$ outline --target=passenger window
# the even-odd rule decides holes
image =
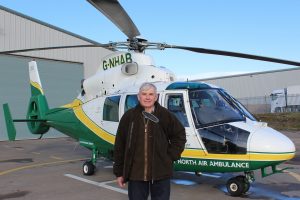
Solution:
[[[181,122],[184,127],[189,127],[189,126],[185,109],[184,105],[183,96],[182,94],[173,94],[171,95],[167,95],[166,97],[167,107],[169,111],[175,115],[177,119]]]
[[[127,95],[126,98],[125,102],[124,111],[125,112],[132,108],[133,108],[139,103],[138,100],[137,95]]]
[[[119,106],[120,96],[111,96],[113,97],[108,97],[105,99],[103,111],[103,120],[117,122],[119,121]]]

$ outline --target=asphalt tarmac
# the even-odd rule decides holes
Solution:
[[[112,173],[112,162],[103,158],[99,159],[97,163],[97,170],[94,176],[84,176],[82,173],[82,165],[85,160],[89,159],[91,155],[90,151],[80,146],[72,138],[59,138],[55,139],[26,140],[11,142],[0,142],[0,200],[12,199],[33,200],[58,200],[62,199],[67,200],[101,200],[99,199],[108,200],[112,199],[127,200],[127,188],[119,188]],[[232,197],[228,195],[225,184],[228,179],[237,174],[204,174],[196,177],[193,173],[175,172],[172,179],[171,200],[194,200],[198,199],[221,200],[235,200],[246,199],[263,200],[267,199],[278,200],[300,200],[300,132],[286,132],[286,135],[292,139],[296,146],[297,150],[297,156],[292,160],[279,167],[292,167],[295,169],[289,169],[286,173],[274,175],[262,178],[259,171],[256,172],[256,181],[252,183],[249,192],[241,197]]]

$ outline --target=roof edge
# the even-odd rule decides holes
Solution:
[[[247,76],[257,75],[261,74],[265,74],[277,72],[291,71],[296,70],[300,70],[300,67],[297,67],[293,68],[283,69],[273,70],[258,72],[251,72],[243,74],[239,74],[223,76],[207,78],[199,79],[190,80],[193,81],[204,81],[220,79],[230,78],[234,77]]]
[[[6,7],[0,5],[0,9],[23,18],[25,18],[29,20],[37,23],[48,27],[56,30],[67,34],[77,38],[83,40],[92,44],[99,45],[101,45],[101,43],[97,42],[87,38],[71,32],[53,25],[50,24],[37,19],[21,13]]]

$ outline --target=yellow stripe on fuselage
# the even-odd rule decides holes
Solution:
[[[41,94],[45,94],[43,92],[43,90],[40,84],[36,82],[30,81],[30,84],[41,92]]]
[[[110,144],[114,144],[115,138],[115,136],[110,134],[104,130],[102,129],[94,122],[85,114],[82,108],[82,106],[79,106],[74,108],[74,112],[77,118],[86,126],[93,132],[102,139],[110,143]]]
[[[181,157],[194,158],[201,158],[206,157],[207,154],[206,154],[204,150],[198,149],[185,149],[181,155]]]
[[[67,108],[73,108],[78,106],[82,104],[82,102],[80,100],[76,99],[74,101],[68,104],[66,104],[60,107]]]
[[[266,153],[258,153],[236,154],[211,154],[206,152],[202,149],[185,149],[180,157],[184,158],[207,159],[233,160],[237,160],[266,161],[275,161],[288,160],[292,159],[295,155],[295,153],[274,153],[270,152]],[[74,112],[77,118],[86,126],[99,137],[104,140],[110,143],[110,144],[114,144],[115,140],[115,136],[107,132],[101,128],[86,115],[82,108],[82,102],[77,99],[71,103],[64,106],[68,106],[73,107]]]
[[[182,158],[189,158],[204,159],[202,158],[208,159],[212,159],[231,160],[242,160],[261,161],[275,161],[288,160],[292,159],[295,155],[295,153],[258,153],[238,154],[212,154],[208,153],[208,155],[204,150],[198,149],[185,149],[181,155]]]
[[[250,153],[250,160],[257,161],[263,160],[264,161],[273,161],[288,160],[292,159],[295,155],[294,151],[293,153],[264,153],[266,154],[260,153]]]

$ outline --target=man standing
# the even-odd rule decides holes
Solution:
[[[117,182],[120,187],[124,187],[126,182],[128,182],[128,195],[130,200],[147,200],[150,191],[152,200],[168,200],[170,197],[170,180],[173,170],[173,162],[179,159],[185,145],[186,139],[185,129],[173,114],[156,102],[158,97],[156,86],[150,83],[145,83],[141,85],[138,95],[139,104],[134,108],[127,111],[123,116],[120,121],[116,137],[114,149],[114,166],[113,171],[117,178]],[[142,112],[147,112],[146,114]]]

